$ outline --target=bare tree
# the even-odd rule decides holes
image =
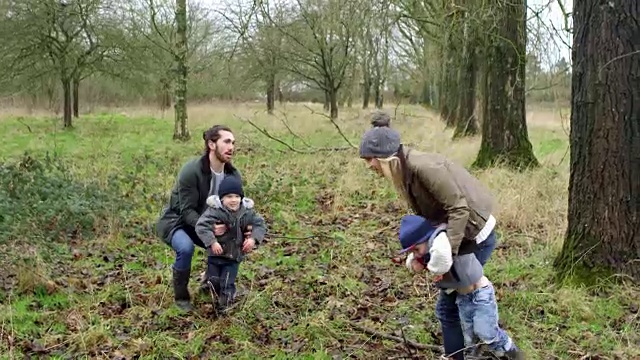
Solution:
[[[286,45],[283,49],[283,67],[289,71],[305,79],[324,91],[330,106],[330,116],[335,119],[338,115],[338,91],[342,86],[346,76],[346,71],[352,58],[352,54],[356,33],[360,3],[349,0],[297,0],[296,5],[289,9],[291,13],[291,21],[285,25],[281,25],[268,15],[270,22],[280,30],[285,39]],[[269,4],[262,0],[261,5],[264,14],[269,14],[268,8]],[[285,10],[284,5],[279,4],[280,9]]]
[[[4,44],[3,61],[6,65],[5,76],[23,77],[23,84],[35,83],[51,73],[55,73],[61,86],[63,94],[63,127],[72,128],[72,117],[78,113],[78,89],[80,81],[94,71],[96,64],[102,60],[106,52],[101,42],[102,31],[115,23],[107,16],[109,4],[102,0],[85,0],[69,2],[65,1],[45,0],[47,1],[9,1],[7,7],[8,11],[0,27]]]

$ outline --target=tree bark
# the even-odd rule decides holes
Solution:
[[[190,139],[190,133],[187,124],[188,120],[187,109],[187,85],[188,71],[186,62],[187,48],[187,7],[186,0],[176,0],[176,8],[175,13],[177,28],[176,37],[177,39],[175,49],[175,58],[177,77],[175,92],[175,123],[173,139],[176,140],[186,141]]]
[[[460,64],[461,64],[458,76],[458,83],[460,86],[460,92],[458,100],[456,120],[456,125],[453,136],[454,139],[478,134],[479,130],[475,113],[476,91],[477,65],[476,48],[477,44],[473,34],[471,32],[469,15],[466,13],[464,26],[463,49]]]
[[[486,50],[486,67],[483,111],[482,138],[480,149],[473,166],[483,168],[498,165],[502,165],[519,170],[540,165],[533,153],[532,146],[528,138],[526,119],[525,104],[526,4],[526,0],[513,0],[509,2],[496,3],[492,10],[496,17],[495,24],[501,24],[497,29]]]
[[[338,117],[338,107],[337,100],[338,90],[334,88],[331,88],[329,92],[330,108],[330,115],[331,119],[337,119]]]
[[[446,7],[448,14],[445,20],[444,25],[445,37],[443,53],[442,74],[440,88],[441,89],[439,102],[441,118],[444,121],[447,128],[454,127],[456,123],[455,118],[459,95],[458,92],[456,58],[460,57],[457,47],[459,41],[462,37],[457,34],[459,24],[457,20],[458,15],[458,11],[453,9],[449,3]]]
[[[362,107],[363,109],[367,109],[368,108],[371,94],[371,82],[369,76],[365,74],[363,84],[363,103]]]
[[[61,80],[63,92],[63,128],[69,128],[73,127],[72,122],[72,80],[69,78],[63,78]]]
[[[73,82],[73,116],[76,118],[80,117],[79,116],[79,88],[80,80],[76,77],[74,77]]]
[[[573,13],[574,28],[570,144],[570,167],[568,224],[562,249],[554,263],[559,279],[570,277],[580,282],[592,282],[600,276],[608,276],[614,273],[625,273],[640,282],[640,162],[640,41],[640,28],[637,23],[640,18],[640,6],[629,0],[613,0],[603,4],[595,0],[584,0],[575,2]]]
[[[378,109],[382,109],[383,105],[383,95],[381,87],[381,82],[379,79],[375,79],[374,84],[374,89],[375,107]]]
[[[275,75],[271,74],[269,75],[268,75],[266,80],[267,108],[268,114],[272,115],[274,111],[275,107],[276,87]]]

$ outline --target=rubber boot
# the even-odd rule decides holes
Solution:
[[[173,267],[173,277],[174,299],[177,307],[181,310],[185,312],[190,312],[194,310],[190,302],[190,295],[188,290],[188,286],[190,274],[190,269],[182,270],[178,270]]]

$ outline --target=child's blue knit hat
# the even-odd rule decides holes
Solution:
[[[438,227],[423,217],[416,215],[406,215],[401,219],[399,233],[399,239],[402,249],[399,253],[404,253],[412,250],[415,246],[428,240],[431,236],[438,228]]]

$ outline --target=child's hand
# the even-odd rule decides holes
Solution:
[[[221,246],[218,242],[216,242],[211,245],[212,250],[215,255],[219,255],[223,253],[223,250]]]
[[[252,251],[255,245],[255,240],[252,238],[250,237],[244,240],[246,241],[243,242],[243,246],[242,250],[246,253],[248,253]]]
[[[410,253],[407,257],[405,264],[408,270],[413,272],[417,272],[421,271],[425,269],[425,266],[418,261],[415,257],[413,253]]]

